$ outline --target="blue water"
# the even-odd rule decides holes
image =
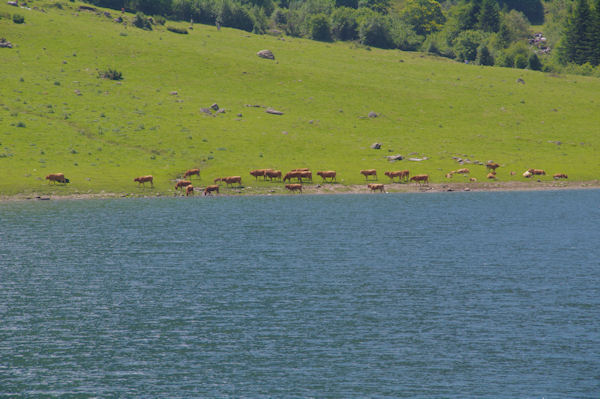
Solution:
[[[225,397],[266,398],[600,398],[600,190],[579,191],[309,196],[51,201],[0,203],[0,397],[155,398]]]

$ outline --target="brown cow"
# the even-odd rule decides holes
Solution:
[[[174,188],[177,190],[184,187],[190,186],[192,183],[191,181],[187,180],[178,180]]]
[[[528,170],[526,171],[521,175],[525,178],[530,178],[532,175],[532,173]]]
[[[448,179],[451,179],[453,175],[455,172],[456,171],[452,171],[448,173],[444,176]]]
[[[283,179],[282,178],[282,172],[279,170],[268,169],[267,171],[266,169],[265,176],[268,177],[271,181],[273,178],[277,178],[279,180]]]
[[[486,168],[489,170],[491,170],[495,171],[500,165],[494,162],[490,161],[489,160],[486,164]]]
[[[308,170],[306,171],[296,171],[300,173],[300,182],[303,178],[312,182],[312,172]]]
[[[468,180],[471,182],[475,182],[478,180],[476,178],[472,177]]]
[[[385,192],[383,184],[379,184],[371,183],[372,184],[368,184],[368,188],[372,191],[371,192],[379,191],[383,193],[384,192]]]
[[[283,181],[284,182],[287,180],[291,181],[292,178],[294,178],[298,179],[299,182],[301,182],[303,172],[299,171],[290,171],[284,176]]]
[[[141,176],[134,179],[134,182],[138,182],[138,187],[139,185],[139,184],[143,184],[145,186],[146,181],[151,183],[151,186],[153,186],[153,176],[151,175],[147,175],[145,176]]]
[[[395,177],[399,177],[399,181],[403,180],[408,181],[409,175],[410,174],[408,170],[403,170],[401,171],[388,171],[384,173],[385,175],[389,177],[392,181],[393,182]]]
[[[189,177],[193,175],[198,175],[196,176],[200,177],[200,170],[198,169],[190,169],[185,172],[183,177],[185,178]]]
[[[53,173],[55,174],[50,174],[45,177],[45,179],[49,180],[49,183],[52,182],[55,184],[56,182],[63,183],[63,184],[70,183],[70,180],[66,178],[65,177],[63,173]]]
[[[554,174],[553,177],[555,180],[560,179],[568,179],[568,178],[567,174],[561,173],[556,173],[558,174]]]
[[[286,184],[285,187],[287,189],[291,191],[291,192],[298,191],[301,193],[302,193],[302,185],[300,184]]]
[[[209,195],[213,192],[219,193],[219,186],[217,185],[209,185],[211,186],[207,186],[204,191],[204,196]]]
[[[194,193],[194,187],[192,185],[188,185],[186,188],[186,196],[193,195]]]
[[[292,172],[305,172],[311,170],[308,168],[296,168],[298,169],[293,169]]]
[[[410,181],[415,181],[413,182],[421,184],[424,183],[429,183],[429,175],[416,175],[412,177],[411,176]]]
[[[469,174],[470,172],[471,171],[467,168],[462,168],[460,169],[459,169],[453,172],[453,173],[460,174]]]
[[[532,168],[527,171],[533,175],[546,175],[546,172],[544,170],[540,169],[534,169]]]
[[[492,172],[488,173],[486,177],[488,178],[486,179],[494,179],[495,181],[496,177],[496,173]]]
[[[249,171],[250,175],[254,176],[256,180],[257,180],[259,176],[263,177],[265,181],[266,179],[266,171],[270,169],[259,169],[255,170]]]
[[[375,180],[377,180],[377,173],[375,169],[371,169],[367,170],[361,170],[360,173],[364,175],[366,180],[368,180],[368,176],[375,176]]]
[[[336,180],[336,171],[320,171],[316,173],[322,178],[323,182],[325,182],[327,178],[330,178],[332,182],[335,180]]]
[[[241,176],[228,176],[220,179],[225,182],[227,186],[232,185],[234,184],[232,183],[238,183],[241,187]]]

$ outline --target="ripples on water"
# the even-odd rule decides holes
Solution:
[[[238,198],[69,201],[0,204],[0,396],[145,397],[273,397],[566,398],[600,398],[600,191],[571,191],[567,192],[304,196]]]

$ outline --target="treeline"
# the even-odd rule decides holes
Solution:
[[[172,19],[231,27],[260,34],[281,32],[291,36],[308,38],[323,41],[354,41],[366,46],[414,51],[423,51],[469,63],[552,71],[563,70],[570,65],[584,64],[597,65],[600,61],[600,0],[554,0],[545,2],[546,8],[539,0],[265,0],[87,0],[99,6],[138,12]],[[531,43],[531,23],[540,24],[546,22],[550,33],[535,43]],[[585,73],[572,66],[570,72]]]

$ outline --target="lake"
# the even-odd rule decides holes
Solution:
[[[257,398],[599,398],[600,390],[600,190],[575,191],[343,195],[39,201],[0,202],[0,397]]]

